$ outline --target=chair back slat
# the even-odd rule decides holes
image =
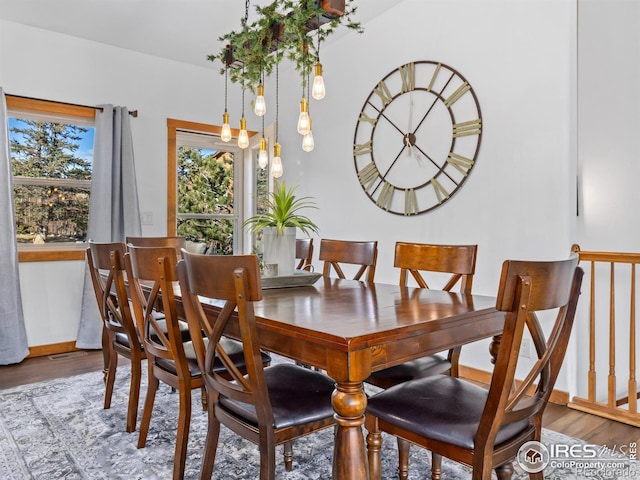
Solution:
[[[126,292],[122,297],[122,287],[124,287],[124,270],[123,257],[125,250],[125,245],[121,242],[97,242],[89,241],[89,246],[87,250],[87,260],[94,289],[104,327],[116,333],[125,333],[129,338],[129,342],[134,341],[138,343],[135,325],[129,307]]]
[[[456,284],[460,283],[460,292],[465,293],[471,293],[477,255],[477,245],[444,245],[417,243],[397,242],[395,247],[394,266],[400,269],[400,286],[407,286],[409,273],[421,288],[430,288],[423,272],[428,272],[452,274],[440,290],[451,291]]]
[[[128,245],[131,245],[143,247],[171,247],[175,248],[178,258],[181,256],[181,250],[186,248],[186,238],[183,236],[172,236],[142,237],[127,236],[124,242]]]
[[[498,310],[505,312],[505,324],[490,386],[488,398],[476,437],[481,444],[492,442],[501,426],[526,418],[533,424],[540,422],[542,413],[549,399],[562,364],[571,332],[580,291],[583,272],[577,265],[577,256],[573,255],[570,259],[552,262],[526,261],[505,261],[503,265],[496,306]],[[537,359],[524,375],[524,380],[514,389],[515,374],[521,345],[525,329],[531,334],[537,355]],[[545,338],[540,318],[554,315],[555,319],[549,335]]]
[[[177,280],[177,253],[175,247],[139,247],[129,244],[128,251],[125,257],[133,305],[139,322],[144,326],[142,335],[147,354],[174,361],[177,369],[181,375],[189,375],[178,318],[174,294],[174,284]],[[156,311],[162,311],[164,315],[163,323],[167,323],[164,329],[155,315]]]
[[[297,270],[312,270],[313,244],[313,238],[297,238],[296,241],[296,257],[299,261],[296,267]]]
[[[252,302],[259,301],[262,297],[258,258],[254,255],[213,256],[194,254],[182,251],[183,259],[178,266],[178,270],[186,317],[191,328],[204,330],[209,338],[202,369],[207,386],[222,395],[254,406],[259,417],[269,422],[273,421],[263,368],[264,368]],[[231,321],[238,321],[246,366],[246,376],[238,370],[225,350],[225,344],[221,340],[228,325]],[[201,302],[202,297],[220,302],[220,307],[214,322],[208,319]],[[213,368],[216,357],[221,361],[228,371],[226,375],[221,375]]]
[[[319,260],[324,262],[323,269],[323,277],[330,277],[332,268],[339,278],[346,278],[341,264],[347,264],[360,266],[356,273],[352,278],[359,281],[364,275],[364,280],[370,283],[374,282],[375,271],[378,251],[377,241],[354,241],[322,239],[320,245]]]

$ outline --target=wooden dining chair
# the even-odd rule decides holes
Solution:
[[[399,283],[401,287],[410,286],[412,280],[419,288],[431,288],[435,286],[444,291],[452,291],[458,284],[460,293],[471,294],[477,255],[477,245],[446,245],[402,242],[395,242],[394,266],[400,269]],[[447,374],[457,377],[459,368],[460,345],[449,350],[447,354],[433,354],[373,373],[366,382],[385,389],[404,382],[437,374]],[[400,472],[408,472],[410,444],[398,437],[398,445]],[[434,453],[432,462],[437,468],[441,463],[441,458]]]
[[[212,478],[221,424],[258,446],[260,454],[260,480],[275,480],[275,446],[285,443],[285,469],[292,469],[291,442],[296,438],[334,425],[334,413],[331,400],[335,382],[325,374],[289,363],[278,363],[265,368],[260,356],[260,344],[253,303],[262,299],[262,290],[257,256],[253,255],[225,256],[209,256],[184,253],[178,269],[186,316],[192,328],[209,331],[208,342],[202,365],[208,397],[208,430],[200,479]],[[231,322],[238,322],[247,370],[246,376],[234,366],[223,342],[223,333]],[[214,320],[210,319],[211,312],[205,313],[201,301],[203,297],[224,302]],[[222,376],[212,368],[217,357],[223,362],[232,378]]]
[[[495,308],[505,313],[505,321],[492,376],[488,389],[452,376],[436,375],[403,383],[371,396],[368,400],[365,422],[371,480],[380,480],[381,432],[385,432],[472,467],[474,480],[490,479],[494,468],[499,480],[511,479],[513,471],[512,463],[523,443],[541,440],[542,416],[562,364],[571,332],[580,291],[583,272],[577,265],[577,255],[565,260],[552,262],[530,261],[504,261]],[[531,334],[538,357],[521,381],[515,381],[516,367],[525,328]],[[555,313],[555,320],[546,339],[538,314],[547,316]],[[441,471],[433,468],[432,479],[440,479]],[[542,479],[542,473],[530,473],[530,478]],[[401,471],[401,478],[407,478],[408,472]]]
[[[126,432],[133,432],[136,427],[142,367],[142,361],[146,358],[129,304],[124,277],[125,269],[124,262],[125,244],[121,242],[95,242],[90,240],[86,252],[89,269],[103,326],[103,346],[106,360],[104,409],[110,409],[119,356],[126,358],[131,362],[131,375],[126,422]]]
[[[177,262],[177,253],[175,247],[138,247],[128,244],[128,251],[125,256],[130,293],[135,314],[142,322],[142,338],[148,361],[148,386],[143,412],[138,443],[138,449],[145,446],[148,433],[157,389],[161,380],[177,390],[179,398],[179,411],[173,471],[173,480],[182,479],[184,475],[191,414],[191,393],[193,389],[203,389],[203,408],[205,408],[206,396],[204,392],[204,382],[194,354],[189,354],[193,349],[191,341],[185,342],[182,335],[175,296],[173,282],[177,282],[176,266]],[[164,315],[163,321],[166,326],[166,334],[160,321],[154,314],[154,307],[162,311]],[[143,284],[149,289],[144,291]]]
[[[400,278],[399,282],[401,287],[409,286],[409,276],[414,279],[419,288],[432,288],[438,282],[439,289],[445,291],[452,291],[457,284],[461,293],[471,294],[477,255],[477,245],[449,245],[397,242],[395,246],[394,266],[400,269]],[[438,354],[425,357],[373,373],[366,381],[382,388],[388,388],[402,382],[435,374],[445,373],[458,377],[459,359],[461,347],[458,346],[449,350],[446,356]],[[427,274],[434,274],[432,279]]]
[[[296,238],[296,259],[299,260],[295,270],[312,271],[313,269],[312,261],[313,251],[313,238]]]
[[[355,265],[358,269],[352,279],[359,280],[362,278],[369,283],[374,283],[374,278],[378,252],[377,241],[356,241],[325,239],[321,239],[319,255],[319,259],[323,263],[323,277],[330,277],[332,269],[339,278],[347,278],[342,268],[346,265]]]

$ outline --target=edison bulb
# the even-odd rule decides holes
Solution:
[[[262,136],[260,143],[260,148],[258,156],[258,164],[260,168],[265,169],[268,164],[268,160],[267,143],[266,139]]]
[[[264,86],[262,83],[257,86],[257,95],[254,107],[254,111],[257,116],[264,116],[266,112],[266,104],[264,96]]]
[[[298,134],[305,135],[311,130],[310,121],[310,117],[308,113],[308,102],[306,98],[303,98],[300,103],[300,112],[297,127]]]
[[[283,172],[283,168],[280,155],[280,144],[275,142],[274,149],[274,156],[271,167],[271,174],[274,178],[278,178],[282,176]]]
[[[249,146],[249,142],[248,133],[246,127],[246,121],[245,117],[242,117],[240,121],[240,131],[238,137],[238,146],[243,149],[247,148]]]
[[[221,140],[225,142],[227,142],[231,140],[232,136],[231,129],[229,123],[229,114],[225,111],[223,115],[223,123],[221,133]]]
[[[304,151],[309,152],[313,150],[315,145],[313,135],[311,129],[308,133],[303,136],[302,147]]]
[[[314,99],[319,100],[323,99],[326,93],[325,86],[322,74],[322,66],[320,62],[317,62],[315,66],[315,74],[313,82],[312,91],[312,95]]]
[[[309,152],[313,150],[315,145],[314,144],[314,140],[313,135],[311,129],[308,133],[303,136],[302,144],[302,148],[304,151]]]

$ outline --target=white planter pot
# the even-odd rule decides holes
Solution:
[[[295,264],[296,242],[296,227],[286,227],[283,235],[277,235],[275,227],[266,227],[263,231],[263,237],[264,247],[263,260],[264,264],[278,264],[278,276],[286,276],[293,275]]]

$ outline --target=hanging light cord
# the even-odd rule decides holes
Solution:
[[[320,43],[321,45],[320,36],[320,30],[321,26],[319,16],[317,16],[318,25],[317,32],[317,60],[319,63],[320,59]]]
[[[226,52],[225,59],[225,91],[224,96],[225,112],[227,112],[228,90],[228,76],[229,54],[229,48],[231,47],[228,47]]]
[[[244,119],[245,113],[245,66],[243,61],[243,70],[242,93],[242,116]],[[246,25],[248,20],[248,14],[249,10],[250,0],[245,0],[245,14],[242,23],[243,29]]]
[[[278,137],[279,103],[279,67],[278,69],[279,62],[276,62],[276,104],[275,127],[275,138],[276,144],[278,141]],[[278,54],[279,42],[280,41],[276,40],[276,55]]]

